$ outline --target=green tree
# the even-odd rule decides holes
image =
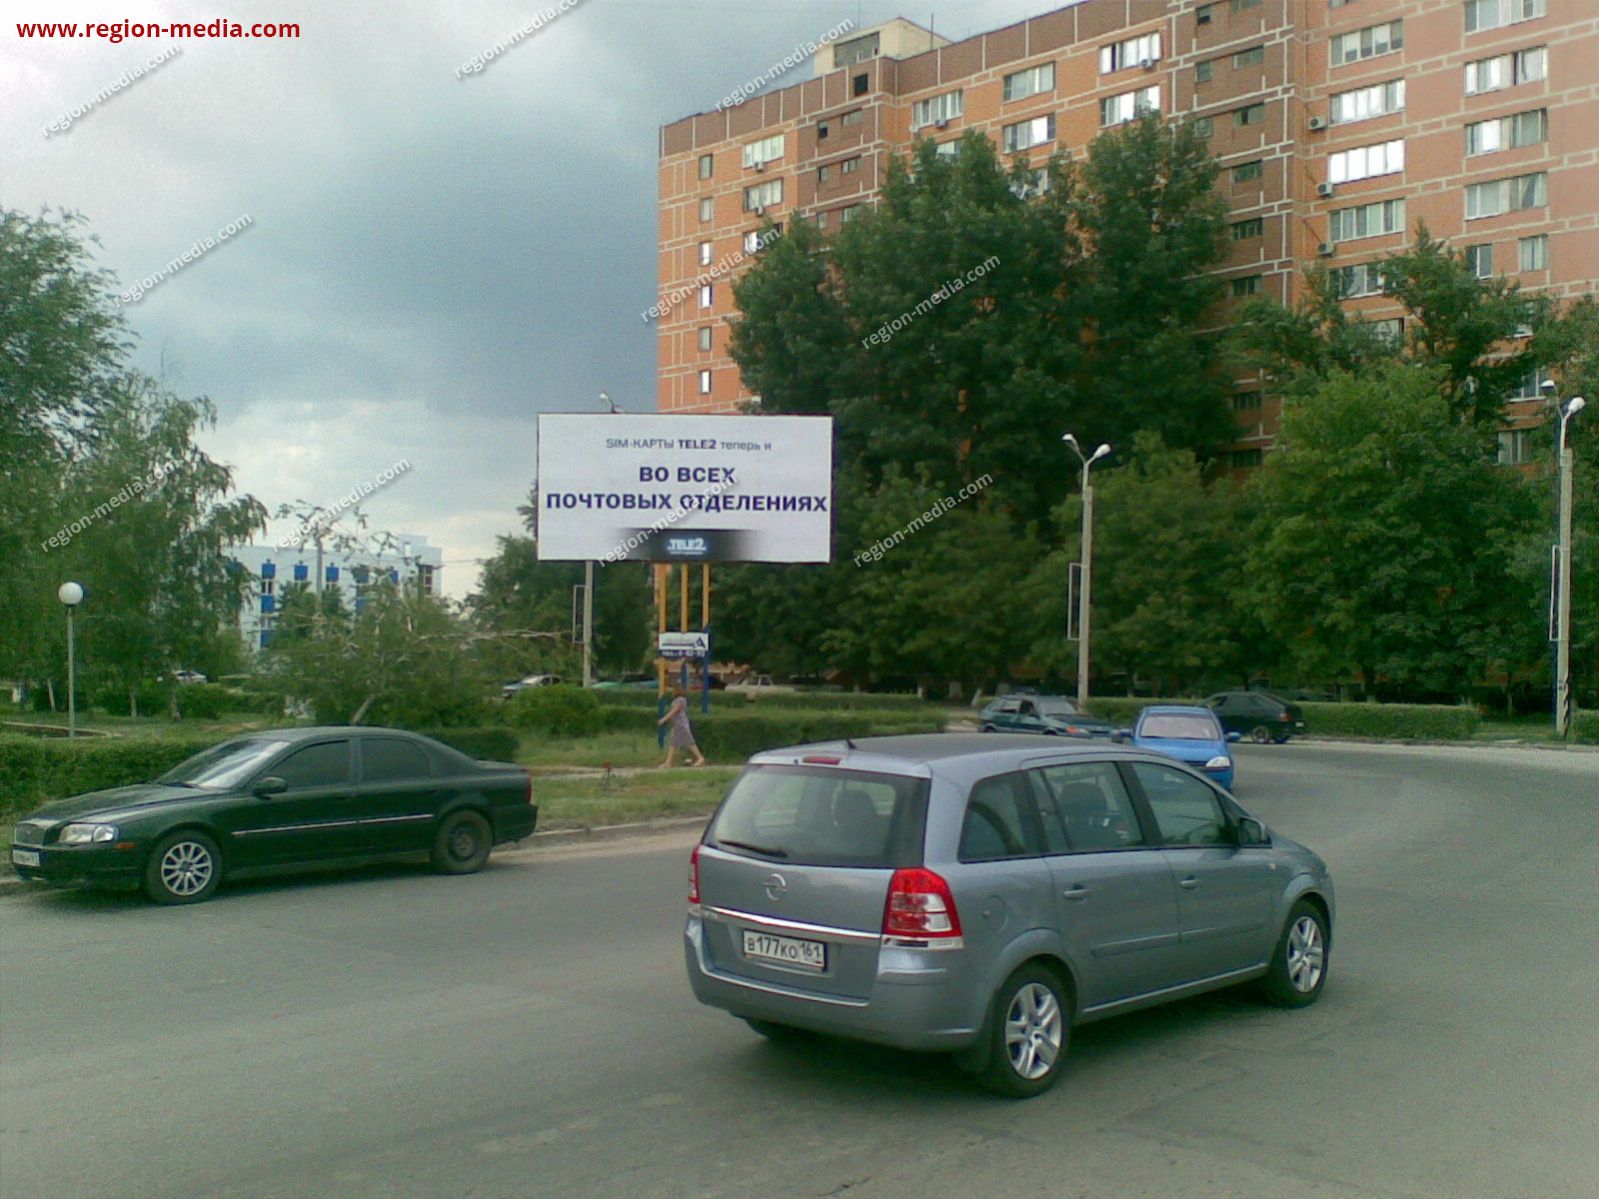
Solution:
[[[1210,680],[1246,680],[1251,672],[1272,666],[1272,640],[1237,600],[1243,581],[1238,493],[1228,480],[1207,484],[1202,467],[1192,451],[1167,449],[1153,433],[1142,433],[1124,453],[1126,464],[1097,471],[1095,486],[1095,553],[1092,638],[1094,671],[1101,676],[1114,673],[1155,680],[1159,693],[1181,695]],[[1069,568],[1080,556],[1081,496],[1074,493],[1057,511],[1062,547],[1042,559],[1026,591],[1038,608],[1058,613],[1034,643],[1032,660],[1055,675],[1076,677],[1077,643],[1063,637]]]
[[[1515,546],[1528,534],[1536,506],[1522,476],[1493,466],[1488,435],[1456,417],[1446,392],[1444,369],[1392,362],[1358,375],[1336,372],[1304,398],[1286,401],[1280,445],[1255,478],[1259,515],[1249,554],[1250,599],[1263,623],[1281,633],[1292,662],[1307,678],[1347,677],[1358,672],[1369,690],[1380,677],[1409,688],[1464,694],[1496,664],[1495,631],[1520,617],[1513,587]]]

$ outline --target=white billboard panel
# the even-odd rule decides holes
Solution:
[[[761,416],[590,414],[551,414],[538,417],[538,553],[540,560],[829,562],[831,556],[832,494],[832,418],[823,416]]]

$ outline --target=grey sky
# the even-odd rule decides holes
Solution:
[[[5,0],[0,35],[0,205],[34,213],[45,205],[82,211],[101,240],[99,259],[128,288],[241,216],[251,224],[127,308],[141,364],[183,394],[208,394],[219,406],[219,426],[202,440],[268,508],[297,497],[327,504],[404,457],[414,468],[364,505],[374,527],[418,530],[445,550],[447,591],[465,595],[498,534],[521,531],[515,510],[532,484],[535,413],[595,409],[602,389],[628,409],[653,409],[655,334],[638,316],[655,301],[657,126],[701,109],[845,19],[863,26],[901,15],[957,38],[1060,6],[1063,0],[970,0],[920,11],[877,0],[585,0],[475,74],[458,80],[454,71],[559,2],[328,4],[267,0],[232,6],[231,20],[299,22],[299,40],[182,40],[182,52],[47,140],[43,129],[173,44],[172,39],[19,40],[14,21],[210,21],[220,14],[214,3],[108,4]]]

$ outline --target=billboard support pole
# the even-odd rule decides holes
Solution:
[[[711,605],[711,568],[709,563],[703,563],[701,574],[701,626],[707,635],[706,654],[701,660],[702,712],[708,713],[710,709],[710,685],[709,666],[711,642],[711,621],[710,617]]]
[[[658,635],[667,632],[667,588],[669,584],[670,565],[652,564],[654,576]],[[665,659],[658,655],[656,665],[658,690],[657,703],[657,718],[664,716],[666,704],[667,668]],[[665,727],[657,724],[658,746],[665,746]]]

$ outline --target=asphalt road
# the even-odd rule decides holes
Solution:
[[[1067,1075],[1049,1096],[1019,1105],[982,1095],[940,1060],[827,1043],[785,1051],[693,1001],[684,979],[679,942],[689,836],[509,855],[475,878],[439,878],[409,867],[240,886],[195,909],[158,909],[118,897],[7,892],[0,899],[0,1195],[7,1199],[118,1197],[618,1196],[1093,1197],[1592,1199],[1599,1191],[1599,755],[1526,750],[1297,745],[1241,749],[1239,796],[1274,827],[1317,848],[1335,870],[1341,908],[1328,990],[1315,1008],[1285,1013],[1228,993],[1085,1028],[1077,1034]]]

